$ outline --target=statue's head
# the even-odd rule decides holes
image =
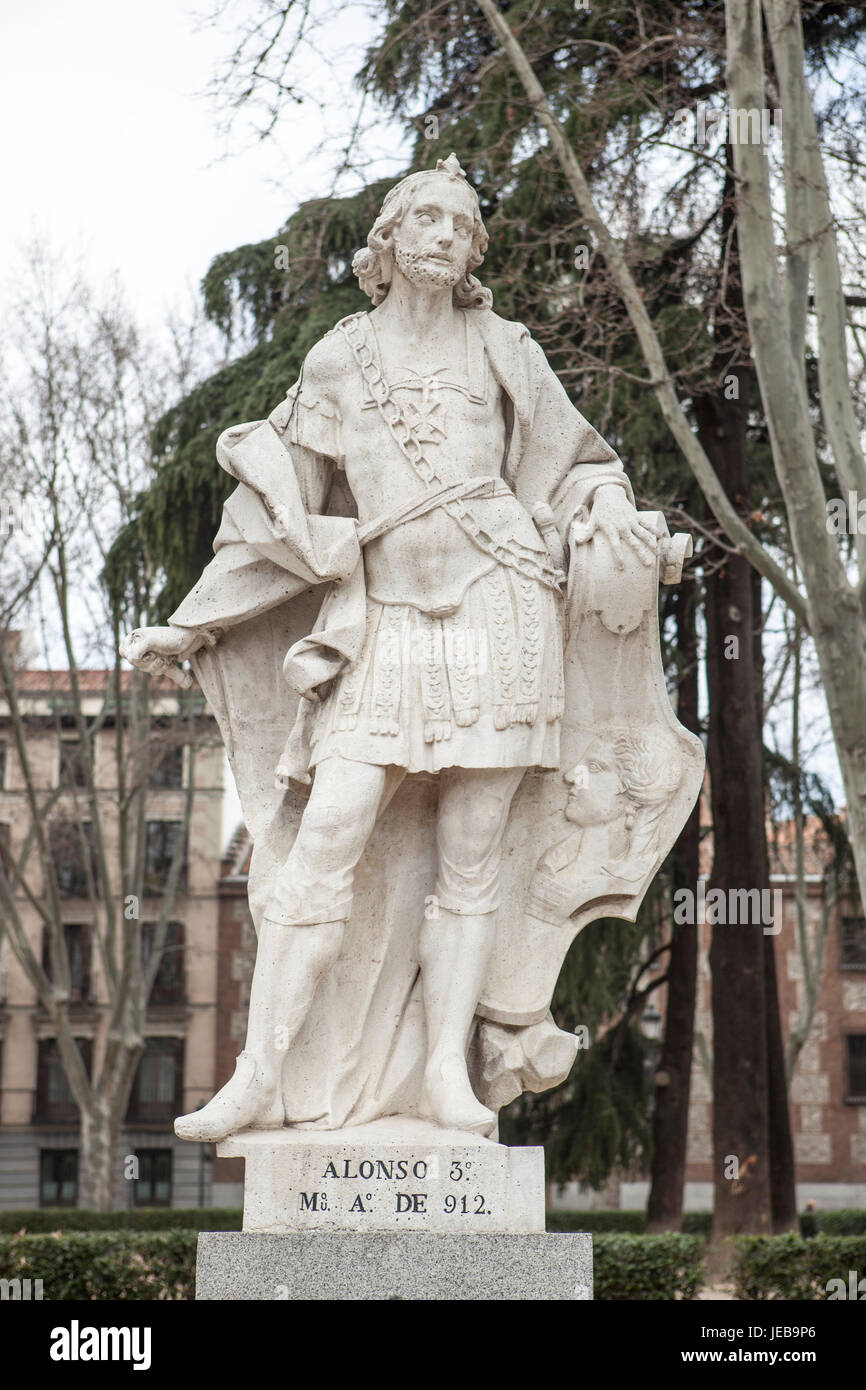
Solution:
[[[376,306],[386,298],[391,285],[395,264],[410,283],[427,286],[452,287],[454,305],[463,308],[480,308],[492,305],[492,294],[470,273],[481,264],[489,239],[482,221],[477,195],[453,153],[445,160],[438,160],[435,169],[411,174],[389,191],[367,239],[367,247],[356,253],[352,266],[362,288]]]

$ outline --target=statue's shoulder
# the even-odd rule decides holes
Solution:
[[[516,347],[527,340],[531,340],[530,330],[523,324],[514,320],[505,319],[488,307],[470,309],[466,311],[482,333],[487,339],[505,346]]]
[[[532,336],[527,326],[520,322],[503,318],[489,308],[467,310],[483,339],[494,368],[502,378],[515,384],[523,382],[533,390],[547,378],[550,368],[542,348]]]
[[[340,326],[367,317],[365,313],[359,313],[341,320],[309,350],[303,364],[303,376],[306,382],[326,389],[330,386],[337,386],[356,370],[351,350]]]

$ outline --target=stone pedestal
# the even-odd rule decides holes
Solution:
[[[304,1129],[246,1130],[218,1145],[219,1156],[245,1158],[244,1231],[200,1233],[198,1247],[196,1298],[207,1300],[556,1300],[592,1298],[592,1242],[590,1234],[545,1234],[544,1154],[541,1148],[513,1148],[459,1131],[444,1130],[417,1118],[400,1116],[334,1132]]]
[[[244,1232],[415,1232],[431,1234],[477,1235],[543,1233],[545,1226],[544,1156],[542,1148],[513,1148],[459,1131],[445,1130],[416,1118],[397,1117],[343,1130],[323,1131],[286,1128],[270,1131],[246,1130],[218,1145],[219,1156],[245,1158]]]
[[[204,1232],[199,1235],[196,1297],[200,1300],[272,1300],[551,1301],[592,1299],[592,1238],[590,1234],[498,1234],[492,1235],[370,1234],[324,1231],[275,1235],[240,1232]]]

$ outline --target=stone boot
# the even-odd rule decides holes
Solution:
[[[419,1115],[444,1128],[456,1129],[485,1136],[490,1135],[496,1124],[497,1116],[477,1099],[470,1085],[465,1060],[461,1054],[455,1053],[443,1056],[434,1054],[425,1068],[424,1079],[418,1106]]]
[[[176,1120],[174,1126],[175,1134],[183,1139],[205,1142],[217,1142],[247,1127],[270,1129],[282,1127],[285,1118],[278,1077],[269,1085],[264,1070],[253,1053],[245,1050],[237,1057],[235,1073],[207,1105]]]

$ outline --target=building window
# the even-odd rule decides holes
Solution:
[[[75,788],[86,787],[88,782],[87,773],[88,760],[92,772],[92,742],[83,743],[81,737],[77,735],[62,735],[60,742],[60,756],[59,783],[60,787]]]
[[[183,831],[182,823],[174,821],[148,821],[146,826],[145,866],[143,891],[145,895],[153,896],[161,894],[164,889],[176,847],[180,844]],[[186,887],[185,847],[181,851],[184,856],[178,881],[178,890],[184,892]]]
[[[78,1151],[74,1149],[49,1149],[40,1151],[40,1207],[76,1207],[78,1198]]]
[[[156,1206],[170,1206],[172,1193],[172,1163],[173,1155],[171,1149],[141,1149],[136,1151],[136,1157],[138,1161],[138,1177],[134,1184],[134,1205],[147,1207]]]
[[[126,1120],[132,1122],[171,1122],[181,1112],[184,1044],[182,1039],[168,1038],[150,1038],[145,1040],[145,1047],[134,1078]]]
[[[79,1111],[63,1068],[56,1039],[39,1039],[37,1057],[37,1084],[33,1118],[35,1123],[78,1123]],[[78,1038],[76,1040],[87,1074],[91,1076],[92,1048],[92,1038]]]
[[[847,1064],[847,1093],[846,1098],[849,1102],[866,1103],[866,1034],[848,1034],[846,1038]]]
[[[87,858],[95,889],[97,888],[96,861],[92,823],[60,819],[52,824],[50,835],[51,852],[56,874],[58,890],[62,896],[85,897],[89,895]]]
[[[183,924],[171,921],[167,928],[165,945],[149,999],[149,1005],[167,1005],[183,1003],[185,997],[184,934]],[[141,933],[143,966],[147,967],[151,955],[157,924],[153,922],[142,922]]]
[[[841,957],[840,964],[842,969],[866,969],[866,917],[860,916],[844,916],[841,923]]]
[[[90,927],[84,924],[74,923],[63,923],[63,931],[69,965],[70,985],[70,1003],[87,1003],[90,997]],[[56,982],[51,955],[51,934],[46,930],[43,935],[42,965],[45,972],[52,981]]]
[[[152,788],[163,789],[178,789],[183,786],[184,744],[172,744],[166,741],[155,740],[151,746],[151,769],[149,783]]]

